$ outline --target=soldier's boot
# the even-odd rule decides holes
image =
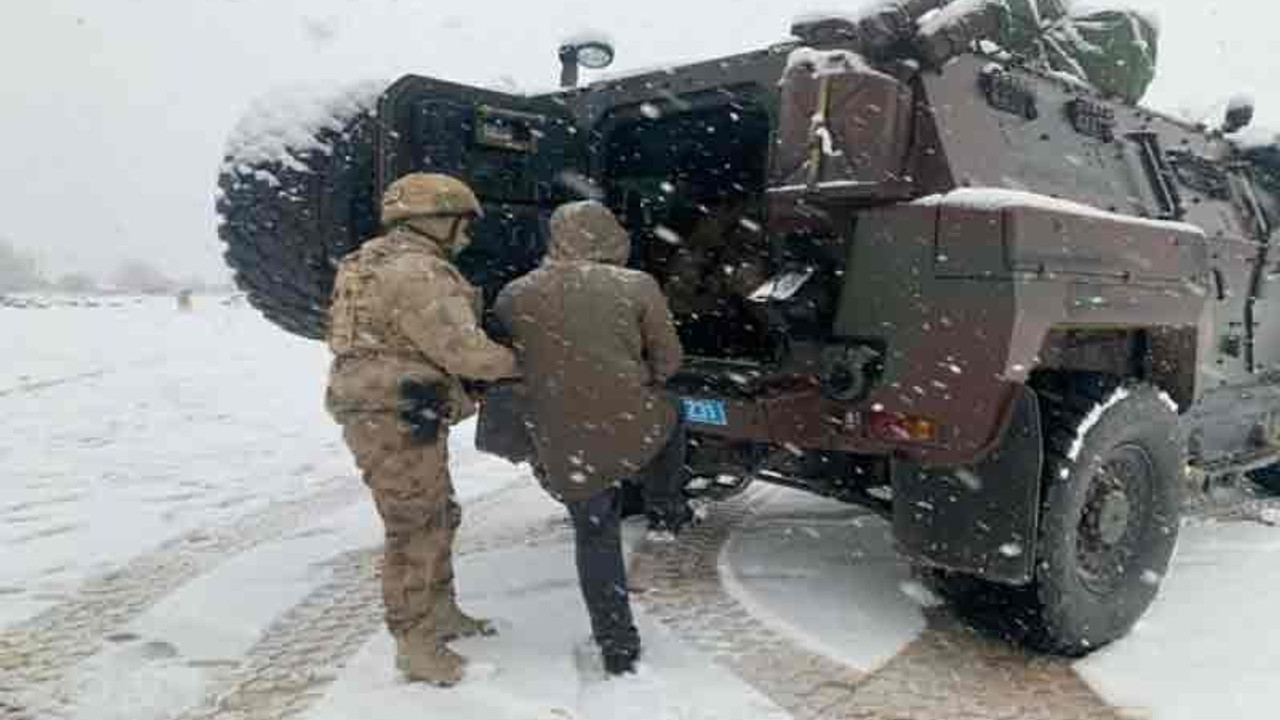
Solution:
[[[488,637],[497,635],[498,631],[493,622],[487,619],[474,617],[467,614],[459,607],[454,596],[450,593],[438,598],[433,609],[432,622],[435,635],[441,642],[448,642],[456,639],[483,636]]]
[[[443,557],[440,576],[436,581],[432,591],[434,596],[428,618],[428,622],[434,629],[437,638],[445,643],[456,639],[483,636],[494,636],[498,634],[497,628],[490,620],[471,616],[464,612],[457,603],[457,594],[451,552]],[[455,503],[450,502],[456,520],[450,524],[451,530],[458,526],[460,519],[460,510]]]
[[[396,636],[396,666],[410,682],[423,682],[440,687],[450,687],[460,683],[464,676],[467,660],[436,639],[432,633],[419,629]]]

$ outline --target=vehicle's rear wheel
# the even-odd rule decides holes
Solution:
[[[224,257],[249,302],[275,324],[288,331],[311,339],[324,339],[337,261],[376,230],[376,210],[373,200],[373,115],[354,106],[344,108],[348,115],[332,117],[305,137],[300,128],[285,124],[276,134],[290,139],[288,144],[259,128],[256,133],[281,146],[270,152],[262,151],[263,137],[235,138],[218,177],[219,234],[226,246]]]
[[[1143,385],[1112,388],[1097,377],[1067,379],[1061,396],[1049,391],[1040,393],[1046,433],[1046,460],[1036,566],[1029,616],[1032,641],[1045,650],[1070,655],[1085,654],[1124,635],[1150,606],[1169,564],[1176,542],[1185,465],[1176,412],[1155,388]]]
[[[947,570],[924,570],[924,578],[959,612],[976,625],[1047,652],[1077,657],[1124,636],[1150,605],[1169,564],[1177,538],[1184,455],[1178,432],[1178,416],[1154,388],[1143,386],[1120,387],[1100,376],[1075,377],[1064,375],[1039,388],[1046,452],[1034,579],[1028,586],[1011,587]]]

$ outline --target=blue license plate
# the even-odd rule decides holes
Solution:
[[[719,426],[723,427],[728,425],[727,413],[724,401],[720,400],[711,400],[682,398],[681,402],[684,419],[690,423]]]

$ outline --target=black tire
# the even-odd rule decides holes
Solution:
[[[322,129],[314,139],[316,148],[291,151],[289,161],[263,160],[248,162],[230,157],[226,158],[218,179],[219,234],[225,245],[224,259],[234,271],[235,283],[246,292],[249,302],[269,320],[289,332],[312,339],[324,339],[337,262],[376,230],[377,218],[374,200],[374,117],[366,112],[346,118],[340,130]]]
[[[1100,377],[1067,377],[1061,396],[1048,389],[1041,391],[1042,416],[1046,433],[1046,461],[1034,583],[1027,593],[1030,598],[1029,638],[1043,650],[1068,655],[1084,655],[1125,635],[1152,603],[1176,546],[1185,463],[1177,413],[1155,388],[1138,384],[1118,389]]]
[[[1045,431],[1046,452],[1034,580],[1027,586],[1013,587],[950,571],[922,568],[921,577],[961,615],[977,627],[1044,652],[1072,656],[1082,656],[1125,635],[1148,608],[1167,569],[1177,540],[1184,460],[1177,415],[1153,388],[1139,385],[1124,388],[1124,397],[1111,403],[1120,384],[1101,376],[1061,375],[1037,386]],[[1148,482],[1138,482],[1128,506],[1128,520],[1113,544],[1099,543],[1100,537],[1082,538],[1083,531],[1096,536],[1098,504],[1090,502],[1099,488],[1099,471],[1135,450],[1149,461]],[[1099,557],[1118,559],[1109,578],[1098,578]],[[1086,420],[1090,422],[1075,454],[1072,449]],[[1106,407],[1099,417],[1089,418],[1092,409]]]

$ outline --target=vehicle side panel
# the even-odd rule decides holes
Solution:
[[[1203,320],[1208,259],[1205,239],[1193,229],[1071,210],[1040,207],[1034,198],[1027,206],[1005,203],[983,208],[943,199],[864,212],[850,250],[845,292],[834,328],[838,337],[884,344],[884,375],[860,409],[876,409],[935,420],[943,425],[942,443],[909,447],[908,453],[928,466],[973,463],[991,448],[1017,385],[1027,382],[1051,331],[1065,328],[1194,327]],[[1080,249],[1078,253],[1060,253],[1063,246]]]

